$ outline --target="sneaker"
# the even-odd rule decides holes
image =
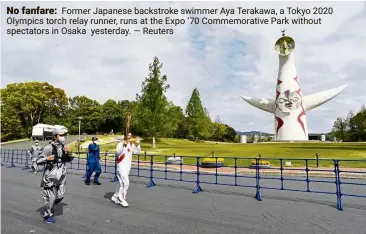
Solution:
[[[119,200],[114,194],[111,199],[111,201],[115,203],[116,204],[120,204]]]
[[[126,200],[123,199],[120,204],[121,204],[122,207],[128,207],[129,205]]]
[[[55,223],[55,220],[53,216],[51,216],[47,218],[46,222],[49,223]]]
[[[89,182],[85,182],[85,185],[90,185],[90,180]]]
[[[102,184],[98,181],[92,183],[95,185],[100,185]]]

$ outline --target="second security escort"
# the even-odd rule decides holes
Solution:
[[[95,172],[93,184],[98,185],[102,185],[99,181],[99,177],[101,173],[100,156],[100,148],[98,144],[97,143],[98,138],[96,137],[92,137],[92,142],[88,147],[88,160],[87,162],[88,168],[86,176],[85,184],[90,186],[90,178],[93,172]]]
[[[43,147],[40,145],[38,140],[35,140],[34,144],[28,152],[29,155],[32,162],[32,166],[31,167],[34,173],[38,173],[38,168],[37,161],[39,156],[42,152],[43,151]]]
[[[49,144],[45,146],[43,152],[40,154],[40,158],[36,161],[38,165],[46,165],[44,173],[42,179],[41,183],[41,187],[43,187],[43,198],[45,207],[44,220],[48,223],[55,223],[54,214],[54,209],[55,205],[61,202],[64,196],[66,183],[67,166],[66,165],[67,162],[71,162],[74,158],[70,151],[64,148],[65,132],[59,129],[55,129],[53,132],[53,139]]]

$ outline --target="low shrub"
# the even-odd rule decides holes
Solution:
[[[201,162],[201,166],[207,168],[216,168],[223,167],[224,165],[224,158],[218,158],[211,157],[207,158],[203,158]]]
[[[272,164],[268,161],[263,160],[259,160],[259,165],[270,165]],[[253,162],[252,160],[250,164],[252,165],[256,165],[256,160],[253,160]]]
[[[215,162],[219,163],[223,163],[224,162],[224,158],[218,158],[210,157],[208,158],[204,158],[202,159],[202,163],[217,163]]]

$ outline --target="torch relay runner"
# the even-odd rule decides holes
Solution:
[[[139,154],[141,150],[139,137],[133,138],[131,133],[128,133],[126,137],[123,142],[119,142],[116,147],[117,157],[117,174],[118,182],[115,194],[112,196],[111,200],[115,203],[124,207],[128,207],[129,205],[126,200],[126,197],[129,185],[129,175],[131,167],[132,161],[132,154]]]

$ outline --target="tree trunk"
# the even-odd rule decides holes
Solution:
[[[153,140],[152,147],[155,148],[156,146],[155,137],[153,135]]]

